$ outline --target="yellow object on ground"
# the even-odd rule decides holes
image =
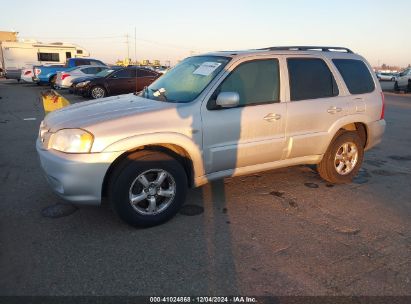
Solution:
[[[42,91],[41,96],[42,100],[44,109],[46,115],[50,112],[60,109],[69,105],[70,105],[70,102],[65,98],[53,90]]]

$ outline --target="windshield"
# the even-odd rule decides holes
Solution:
[[[95,77],[104,77],[110,74],[116,70],[112,69],[107,69],[105,70],[104,70],[96,74],[95,73]]]
[[[230,60],[228,57],[208,56],[198,56],[194,57],[191,57],[184,60],[153,83],[141,93],[142,97],[170,102],[188,103],[198,97],[199,95],[222,69],[223,69]]]

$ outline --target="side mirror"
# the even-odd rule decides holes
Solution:
[[[222,92],[218,94],[216,101],[216,105],[220,106],[223,108],[230,108],[235,107],[239,105],[240,97],[238,93],[236,92]]]

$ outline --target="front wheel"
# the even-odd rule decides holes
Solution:
[[[329,146],[321,162],[317,165],[317,169],[321,177],[330,183],[339,184],[350,183],[357,174],[363,162],[364,152],[363,143],[356,132],[343,132]]]
[[[93,99],[104,98],[106,96],[106,92],[104,88],[100,86],[95,86],[91,88],[90,93],[90,94]]]
[[[132,226],[145,227],[151,227],[162,223],[172,218],[179,210],[185,199],[187,188],[187,177],[184,169],[178,161],[166,154],[153,151],[143,151],[134,153],[128,156],[125,161],[119,164],[113,173],[109,183],[109,199],[114,209],[121,219]]]
[[[394,91],[397,92],[399,91],[399,86],[397,81],[395,81],[394,86]]]

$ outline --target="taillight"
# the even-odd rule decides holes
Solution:
[[[26,76],[31,74],[31,71],[27,71],[23,74]]]
[[[380,120],[384,119],[385,113],[385,97],[383,92],[381,92],[382,107],[381,112]]]
[[[41,74],[41,69],[36,68],[34,72],[35,72],[35,75],[37,75]]]
[[[61,80],[63,80],[68,77],[70,76],[70,74],[64,73],[61,75]]]

